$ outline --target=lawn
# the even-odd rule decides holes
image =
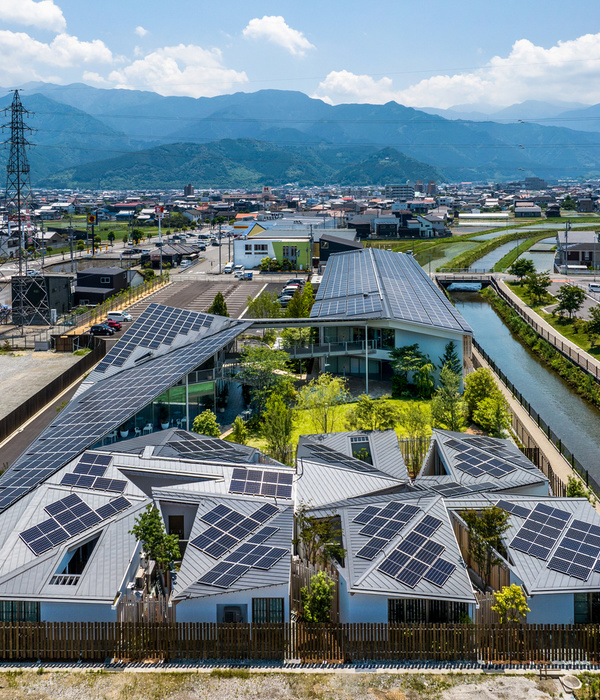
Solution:
[[[537,303],[533,304],[525,288],[516,282],[507,282],[510,289],[559,333],[591,355],[600,360],[600,346],[597,341],[593,346],[584,331],[574,322],[578,319],[565,318],[545,312],[543,309],[556,301],[554,297],[549,294],[546,295],[546,299],[540,304]]]
[[[300,435],[314,434],[320,432],[317,426],[313,424],[307,411],[305,410],[298,410],[295,412],[294,427],[291,444],[296,446]],[[335,416],[335,423],[331,432],[341,432],[346,430],[345,419],[346,414],[353,406],[355,402],[350,402],[336,408]],[[389,399],[388,402],[401,409],[411,404],[419,404],[427,408],[428,417],[430,412],[430,401],[421,401],[410,399]],[[255,447],[262,450],[266,450],[266,444],[260,435],[252,435],[248,441],[248,445]],[[408,437],[402,425],[398,424],[395,428],[397,435],[400,439]]]

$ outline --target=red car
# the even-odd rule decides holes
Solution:
[[[119,322],[112,320],[108,320],[104,323],[111,328],[116,332],[116,331],[120,331],[122,328],[122,324]]]

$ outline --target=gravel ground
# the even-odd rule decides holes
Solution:
[[[0,699],[5,700],[161,700],[238,700],[249,698],[256,700],[417,700],[425,699],[458,700],[543,700],[564,696],[557,680],[539,680],[533,676],[516,676],[477,674],[467,675],[381,674],[357,673],[332,673],[322,674],[310,672],[284,673],[257,673],[224,670],[210,673],[126,672],[122,673],[100,672],[8,672],[0,674]]]
[[[2,399],[0,403],[0,418],[5,416],[51,381],[82,358],[68,353],[41,352],[27,351],[17,351],[13,353],[0,353],[0,385],[2,393]]]

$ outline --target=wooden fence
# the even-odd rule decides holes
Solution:
[[[274,624],[221,624],[207,623],[147,624],[125,623],[56,623],[0,623],[0,661],[101,661],[111,660],[134,661],[158,659],[167,660],[245,660],[280,661],[292,659],[310,663],[373,662],[472,662],[488,664],[600,663],[600,625],[557,626],[553,625],[443,624],[338,624],[306,625],[290,623]]]

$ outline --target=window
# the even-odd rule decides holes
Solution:
[[[406,623],[410,624],[429,623],[458,623],[468,615],[468,604],[439,600],[405,599],[388,599],[388,624]]]
[[[327,241],[321,241],[320,246],[323,249],[328,249],[329,246],[329,242]]]
[[[284,620],[284,602],[283,598],[253,598],[252,603],[252,621],[255,623],[282,623]]]
[[[185,539],[184,534],[184,515],[169,515],[168,519],[169,529],[168,535],[177,534],[180,540]]]
[[[268,252],[268,248],[267,244],[255,244],[254,247],[254,252],[257,253],[266,253]]]
[[[77,585],[86,566],[89,561],[100,536],[98,535],[92,539],[85,542],[76,548],[68,551],[63,558],[55,574],[50,581],[50,585]]]
[[[100,283],[103,284],[110,284],[110,281],[111,283],[110,277],[103,276],[105,277],[100,277]]]
[[[0,622],[40,622],[40,602],[10,601],[0,601]]]
[[[353,457],[372,465],[373,463],[369,439],[365,436],[354,436],[350,437],[350,441]]]
[[[251,254],[252,252],[252,244],[245,244],[245,253],[247,254]]]
[[[283,256],[286,258],[291,259],[295,259],[297,256],[297,247],[295,246],[285,246],[284,244],[283,249]]]

